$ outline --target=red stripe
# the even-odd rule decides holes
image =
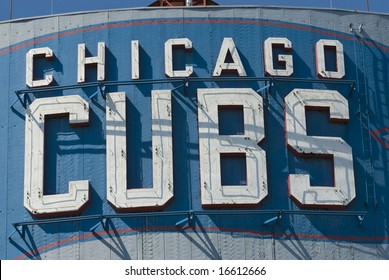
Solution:
[[[0,51],[0,55],[6,54],[35,44],[48,41],[56,38],[63,37],[80,33],[84,33],[92,31],[132,26],[152,25],[186,23],[206,24],[210,23],[221,24],[235,24],[258,25],[276,26],[284,28],[293,29],[321,34],[353,41],[363,42],[364,44],[372,46],[385,52],[389,52],[389,47],[382,46],[370,41],[359,39],[353,36],[341,34],[331,31],[319,30],[321,29],[305,26],[293,25],[288,23],[284,23],[267,21],[241,20],[215,19],[211,20],[205,19],[190,19],[186,20],[179,19],[175,20],[157,20],[138,22],[133,22],[115,23],[80,29],[55,34],[28,42],[22,43],[13,47]]]

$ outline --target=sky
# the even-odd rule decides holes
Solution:
[[[154,0],[0,0],[0,21],[5,21],[10,19],[10,2],[12,1],[12,18],[14,19],[54,14],[94,10],[114,9],[119,8],[144,7],[155,1]],[[315,7],[341,9],[367,11],[368,7],[371,12],[389,13],[389,0],[213,0],[222,5],[254,5],[292,6]]]

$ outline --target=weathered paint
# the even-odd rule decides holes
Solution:
[[[355,197],[355,185],[352,149],[341,137],[315,136],[308,136],[306,125],[306,112],[307,108],[329,108],[329,116],[330,120],[335,121],[347,122],[349,119],[348,101],[338,91],[328,90],[295,89],[285,97],[285,128],[288,147],[300,156],[319,157],[332,157],[334,173],[334,179],[331,189],[327,186],[311,186],[309,174],[290,174],[288,180],[290,195],[302,205],[308,205],[318,207],[340,207],[347,206]],[[320,125],[319,122],[315,125]]]
[[[252,7],[248,8],[192,8],[138,9],[84,13],[0,23],[0,74],[1,94],[5,101],[0,103],[0,259],[46,258],[51,259],[221,259],[388,259],[389,147],[387,135],[389,125],[388,106],[388,38],[389,16],[343,11]],[[46,123],[46,186],[45,195],[67,193],[69,181],[89,180],[89,202],[79,218],[94,215],[116,215],[115,209],[107,202],[106,153],[106,93],[125,92],[127,100],[127,153],[133,158],[127,162],[127,184],[139,188],[152,186],[152,90],[171,90],[173,147],[174,197],[161,213],[184,211],[189,213],[169,216],[118,218],[104,220],[100,224],[99,219],[31,225],[14,233],[14,223],[42,220],[31,215],[23,205],[23,177],[26,110],[13,92],[26,89],[26,55],[30,49],[49,48],[55,53],[51,60],[44,58],[35,60],[36,81],[52,76],[54,82],[43,91],[33,90],[27,96],[26,104],[41,98],[78,95],[88,102],[90,109],[90,126],[71,128],[66,118],[49,119]],[[265,139],[259,145],[266,153],[268,194],[262,203],[237,216],[239,209],[227,208],[228,212],[204,212],[201,201],[199,155],[198,110],[197,91],[210,88],[251,88],[263,98]],[[342,212],[367,211],[362,226],[356,216],[345,216],[330,210],[317,216],[304,211],[288,197],[288,174],[309,174],[312,185],[331,184],[332,162],[324,159],[298,157],[288,149],[285,135],[284,98],[296,88],[337,91],[349,102],[349,122],[331,124],[327,111],[307,111],[307,135],[341,137],[353,148],[356,197]],[[242,64],[247,77],[265,77],[264,56],[264,43],[267,38],[286,38],[292,42],[293,72],[291,81],[281,77],[272,81],[270,89],[262,90],[267,84],[263,81],[243,79],[237,69],[220,75],[236,80],[211,80],[217,63],[224,38],[232,38],[239,55],[231,58],[236,65]],[[342,44],[345,62],[345,75],[342,83],[317,77],[315,45],[321,40],[337,40]],[[186,38],[192,42],[191,51],[176,49],[172,54],[180,70],[187,66],[193,67],[193,74],[185,81],[169,81],[165,74],[164,43],[173,38]],[[84,44],[91,57],[99,57],[99,42],[105,43],[105,78],[95,65],[85,68],[85,82],[102,82],[90,85],[78,81],[78,44]],[[176,227],[176,223],[190,216],[189,209],[197,213],[190,221],[191,227]],[[138,40],[139,68],[134,70],[131,61],[138,58],[134,44]],[[279,215],[253,210],[296,211]],[[51,89],[54,85],[75,87]],[[139,79],[132,75],[139,69]],[[131,77],[141,83],[131,83]],[[355,28],[363,24],[361,32]]]
[[[132,188],[127,183],[127,157],[130,161],[132,156],[127,154],[127,142],[126,127],[127,123],[126,104],[126,97],[125,92],[113,93],[108,93],[106,97],[106,119],[107,127],[106,131],[107,185],[107,200],[118,210],[127,211],[136,208],[164,207],[169,200],[173,198],[173,153],[172,134],[171,91],[167,90],[162,91],[154,90],[152,94],[152,146],[153,172],[153,180],[152,185],[145,188]]]
[[[68,181],[69,189],[66,193],[56,194],[48,194],[47,191],[50,187],[45,184],[45,156],[45,134],[48,130],[45,126],[46,120],[53,115],[68,115],[70,125],[85,125],[89,124],[89,105],[84,99],[77,95],[65,96],[37,99],[27,108],[25,118],[25,128],[24,193],[24,206],[34,215],[56,214],[58,212],[79,212],[89,201],[89,180]]]
[[[222,89],[200,89],[197,96],[198,106],[199,146],[200,168],[200,180],[201,184],[200,189],[202,197],[201,202],[204,207],[224,204],[237,205],[235,204],[251,205],[256,205],[266,198],[268,191],[266,165],[266,154],[258,145],[265,137],[264,129],[263,102],[262,98],[253,89],[224,88]],[[223,185],[223,173],[221,161],[223,154],[232,157],[239,155],[243,155],[246,162],[246,181],[244,186],[235,184]],[[244,122],[244,132],[240,135],[221,135],[219,127],[222,120],[219,119],[218,112],[222,106],[241,106]],[[237,173],[237,170],[227,170],[223,172]]]

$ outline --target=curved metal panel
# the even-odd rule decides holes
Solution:
[[[344,11],[253,7],[168,8],[135,9],[74,14],[0,23],[0,93],[4,99],[0,106],[0,255],[0,259],[221,259],[245,258],[253,259],[389,259],[388,251],[389,147],[388,85],[389,75],[388,16]],[[203,208],[201,198],[200,155],[197,92],[208,89],[216,92],[222,88],[232,90],[248,89],[261,96],[265,137],[258,145],[266,154],[267,195],[259,205],[221,204],[211,209]],[[313,92],[336,91],[348,102],[349,118],[348,123],[330,122],[328,109],[309,106],[305,109],[307,136],[343,138],[352,148],[355,190],[355,197],[345,208],[339,209],[334,204],[319,210],[314,207],[297,204],[289,197],[288,178],[290,174],[309,175],[310,185],[330,188],[335,177],[332,158],[301,157],[288,148],[285,121],[285,97],[295,89],[307,89]],[[78,215],[72,216],[55,210],[51,217],[34,217],[24,206],[23,177],[26,111],[34,100],[76,95],[80,97],[89,105],[89,127],[70,127],[62,114],[45,119],[44,168],[45,196],[67,193],[69,181],[89,180],[89,202]],[[127,185],[138,189],[152,187],[154,180],[153,155],[164,155],[153,148],[152,120],[163,128],[172,127],[165,136],[171,142],[174,194],[164,208],[137,207],[128,213],[120,213],[107,200],[107,135],[109,135],[106,114],[107,94],[124,91],[126,100],[126,125]],[[342,44],[343,54],[338,56],[330,44],[322,46],[321,69],[329,72],[340,63],[330,59],[336,56],[344,62],[344,74],[328,79],[317,75],[315,46],[321,39]],[[285,38],[291,42],[291,49],[271,43],[272,59],[274,69],[285,69],[285,57],[293,59],[291,76],[276,76],[280,71],[264,71],[264,42],[269,38]],[[170,118],[167,124],[153,108],[153,92],[171,91],[171,104],[162,109]],[[240,159],[230,162],[226,156],[228,175],[225,180],[250,174]],[[242,119],[240,111],[223,104],[228,116],[227,126],[239,134]],[[26,62],[26,54],[32,49],[49,48],[54,54],[50,57],[41,56],[39,51]],[[81,52],[86,79],[78,79],[79,45],[86,47]],[[180,44],[171,44],[165,58],[165,43],[179,39]],[[212,76],[217,65],[224,67],[219,77]],[[35,82],[53,76],[52,84]],[[182,47],[182,38],[192,43],[187,49]],[[228,48],[221,50],[225,37],[230,41]],[[186,70],[185,74],[170,78],[168,73],[179,73]],[[243,180],[236,188],[246,188]],[[131,47],[137,40],[137,48]]]

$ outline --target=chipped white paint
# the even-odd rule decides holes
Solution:
[[[44,79],[38,80],[34,80],[33,76],[34,70],[34,57],[43,55],[47,58],[52,58],[53,56],[53,50],[48,47],[44,47],[40,48],[37,48],[29,50],[26,54],[26,85],[31,88],[33,87],[37,87],[46,86],[50,85],[53,81],[54,80],[52,75],[45,75]]]
[[[285,63],[285,69],[275,69],[273,63],[273,45],[282,45],[285,50],[289,51],[292,49],[292,45],[291,41],[286,38],[282,38],[270,37],[264,41],[264,52],[265,72],[272,76],[291,76],[293,73],[293,59],[292,55],[282,54],[278,54],[278,61]]]
[[[264,137],[264,128],[263,105],[262,97],[253,90],[244,88],[230,89],[223,89],[199,89],[197,94],[199,104],[198,108],[199,146],[200,163],[201,193],[202,205],[206,206],[226,204],[257,204],[266,197],[268,193],[266,163],[266,153],[257,145]],[[221,176],[220,153],[233,154],[245,154],[246,158],[247,185],[243,186],[225,186],[221,185]],[[218,106],[226,106],[243,106],[244,122],[244,135],[219,135],[218,118]]]
[[[330,120],[347,121],[349,117],[348,101],[337,91],[329,90],[295,89],[286,96],[285,101],[285,122],[287,137],[287,145],[299,154],[309,156],[315,155],[319,156],[332,156],[334,165],[334,186],[310,186],[309,175],[293,174],[289,174],[289,191],[291,196],[304,206],[347,206],[356,196],[354,177],[352,149],[342,138],[338,137],[312,136],[307,136],[305,107],[330,107]]]
[[[323,78],[342,79],[345,75],[345,71],[344,54],[343,47],[342,43],[337,40],[328,40],[322,39],[317,42],[315,47],[316,49],[316,63],[317,75]],[[335,47],[336,51],[336,61],[337,71],[327,71],[325,61],[325,47]]]
[[[85,66],[89,64],[97,64],[97,81],[101,81],[105,80],[105,42],[99,42],[98,45],[98,52],[97,56],[93,57],[86,57],[86,48],[85,44],[78,44],[78,72],[77,79],[78,83],[86,82],[85,81]]]
[[[214,70],[213,75],[214,76],[221,76],[222,72],[225,71],[236,71],[239,75],[240,76],[247,76],[247,75],[241,60],[237,49],[233,40],[233,38],[227,37],[225,38],[224,38]],[[227,63],[226,60],[228,53],[230,53],[233,62]]]
[[[173,196],[173,171],[172,128],[171,90],[156,90],[152,92],[151,104],[152,110],[152,140],[153,162],[153,188],[127,189],[127,158],[126,133],[126,98],[124,92],[111,93],[107,94],[106,117],[106,135],[107,185],[107,199],[113,206],[120,210],[130,210],[133,208],[141,208],[160,207],[165,205]]]
[[[44,163],[45,153],[44,149],[45,129],[45,116],[52,115],[69,114],[69,123],[72,125],[84,125],[89,123],[89,104],[84,99],[77,95],[72,96],[65,96],[36,99],[26,111],[25,132],[25,161],[24,184],[24,206],[33,214],[56,214],[79,211],[86,203],[89,199],[89,180],[77,181],[69,181],[69,192],[64,194],[44,195]]]
[[[170,39],[165,42],[165,72],[166,76],[171,77],[188,77],[192,75],[193,71],[193,66],[185,66],[185,70],[172,70],[174,69],[173,64],[173,47],[176,46],[184,46],[185,50],[191,50],[192,48],[192,41],[187,38],[177,38],[175,39]]]
[[[131,51],[132,69],[132,79],[135,80],[139,79],[140,77],[140,69],[139,64],[140,66],[139,57],[139,42],[138,40],[135,40],[131,41]]]

